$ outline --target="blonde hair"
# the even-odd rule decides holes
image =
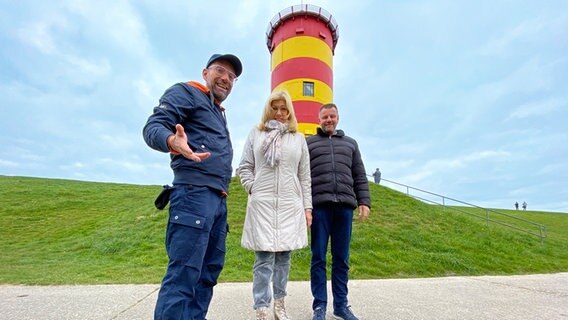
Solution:
[[[265,124],[270,120],[274,119],[272,104],[275,101],[281,100],[285,101],[286,106],[288,113],[287,123],[289,132],[293,133],[297,131],[297,121],[294,110],[291,98],[288,92],[284,90],[279,90],[271,93],[268,98],[265,104],[264,110],[262,114],[261,120],[257,127],[260,131],[267,131]]]

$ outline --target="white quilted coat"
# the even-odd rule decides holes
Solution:
[[[281,139],[282,156],[278,165],[273,168],[267,164],[261,148],[267,133],[254,128],[250,133],[245,144],[240,164],[237,171],[243,186],[249,194],[241,244],[245,248],[257,251],[268,251],[273,252],[293,250],[306,247],[308,243],[305,213],[304,209],[312,209],[311,192],[311,184],[309,152],[304,136],[299,133],[285,133]]]

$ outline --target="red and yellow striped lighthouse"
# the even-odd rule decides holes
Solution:
[[[318,6],[303,4],[292,6],[281,11],[271,20],[266,34],[267,40],[267,47],[271,54],[271,90],[285,89],[291,94],[298,123],[298,130],[306,135],[314,135],[319,124],[318,115],[320,105],[333,102],[333,57],[338,38],[337,24],[332,15]]]

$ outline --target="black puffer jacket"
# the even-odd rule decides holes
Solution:
[[[357,142],[353,139],[345,135],[343,131],[338,129],[334,135],[329,136],[319,128],[316,135],[307,138],[307,142],[310,155],[310,160],[312,184],[312,202],[314,207],[334,203],[339,203],[355,208],[359,205],[365,205],[370,208],[371,203],[368,182],[365,169],[361,157]]]

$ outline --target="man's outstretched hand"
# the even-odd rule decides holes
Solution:
[[[181,154],[186,158],[192,160],[196,162],[200,162],[206,159],[210,156],[210,152],[196,153],[189,147],[187,135],[185,133],[183,126],[180,124],[176,124],[176,131],[175,135],[172,135],[167,138],[167,143],[171,153],[176,155]]]

